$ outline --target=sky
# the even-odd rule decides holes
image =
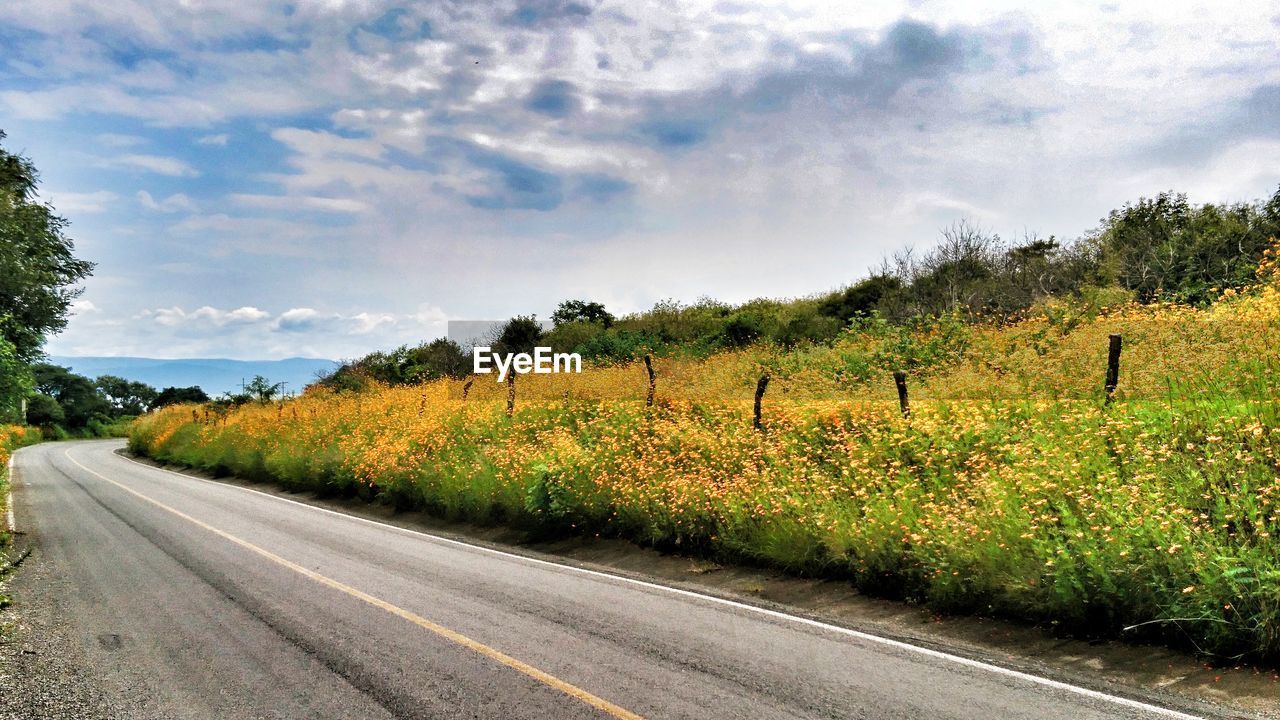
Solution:
[[[895,249],[933,245],[942,228],[962,218],[1009,239],[1031,234],[1078,237],[1126,201],[1173,189],[1198,202],[1236,202],[1270,196],[1280,184],[1280,3],[745,2],[608,2],[549,0],[411,3],[374,0],[115,0],[6,0],[0,4],[0,122],[6,149],[30,156],[42,173],[41,196],[69,220],[79,255],[97,264],[67,329],[46,346],[50,354],[265,359],[299,356],[345,358],[445,335],[447,320],[549,315],[561,299],[601,300],[615,314],[640,311],[663,299],[797,297],[856,282]]]

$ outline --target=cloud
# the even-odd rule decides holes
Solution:
[[[467,153],[472,164],[478,168],[490,171],[498,181],[485,192],[468,195],[465,200],[473,207],[491,210],[515,209],[552,210],[559,206],[563,200],[562,180],[556,175],[510,157],[478,148],[474,148]]]
[[[155,200],[149,192],[140,189],[136,196],[140,204],[148,210],[156,212],[167,213],[184,212],[193,213],[199,209],[190,197],[182,193],[175,193],[160,201]]]
[[[95,138],[99,144],[109,147],[118,148],[139,146],[147,143],[147,139],[142,136],[112,133],[102,133]]]
[[[578,176],[575,180],[575,187],[577,195],[599,202],[607,201],[633,190],[635,186],[628,181],[602,173],[589,173]]]
[[[1278,184],[1275,122],[1280,74],[1271,10],[1257,3],[1230,3],[1208,15],[1175,3],[1154,14],[1138,5],[917,3],[865,5],[761,0],[648,4],[644,10],[576,0],[409,4],[380,0],[275,3],[94,3],[87,0],[12,0],[0,6],[6,53],[0,108],[13,144],[34,158],[48,182],[80,193],[51,193],[86,255],[100,263],[84,297],[111,311],[80,316],[54,343],[121,349],[294,354],[300,346],[331,357],[419,339],[436,330],[411,318],[424,303],[476,318],[549,311],[567,295],[603,300],[616,312],[641,309],[660,297],[797,295],[853,281],[894,247],[932,243],[938,227],[967,216],[1007,234],[1026,229],[1070,237],[1133,196],[1171,188],[1195,191],[1199,201],[1261,196]],[[252,308],[292,308],[264,319],[216,325],[229,296]],[[196,310],[137,318],[141,307]]]
[[[178,158],[162,156],[141,154],[126,154],[101,160],[101,166],[106,167],[140,170],[170,177],[196,177],[201,174],[185,161]]]
[[[230,310],[222,310],[209,306],[202,306],[189,313],[177,306],[144,311],[139,317],[152,319],[157,324],[170,327],[189,325],[206,325],[218,327],[259,323],[271,317],[269,313],[251,306],[244,306]]]
[[[569,82],[561,80],[547,80],[539,83],[529,92],[524,101],[525,108],[544,115],[555,118],[565,117],[579,110],[581,106],[581,101],[577,95],[575,86]]]
[[[526,27],[535,27],[564,24],[578,25],[584,23],[593,11],[592,7],[585,3],[568,0],[522,0],[511,13],[504,18],[504,23]]]
[[[70,305],[70,313],[73,315],[84,315],[102,312],[92,301],[81,298],[82,299],[73,300]]]
[[[49,194],[49,200],[59,213],[99,213],[104,212],[114,206],[119,197],[116,193],[104,190],[85,193],[63,192],[54,192]]]
[[[333,198],[313,196],[286,196],[243,194],[231,194],[228,199],[243,205],[270,210],[294,211],[301,210],[313,210],[337,213],[360,213],[368,209],[367,205],[357,200],[346,198]]]

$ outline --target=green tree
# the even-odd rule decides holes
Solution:
[[[153,388],[143,383],[111,375],[104,375],[97,378],[95,383],[98,389],[106,396],[112,407],[112,417],[141,415],[150,408],[158,396],[158,392]]]
[[[52,207],[36,200],[38,173],[29,160],[0,148],[0,335],[14,348],[17,358],[25,362],[34,362],[39,358],[45,338],[65,327],[70,303],[82,291],[74,286],[90,275],[94,265],[73,256],[73,242],[64,234],[68,222],[55,214]],[[0,130],[0,140],[6,135]]]
[[[494,351],[504,353],[532,353],[542,339],[543,333],[542,325],[532,316],[517,316],[508,321],[502,328],[494,345]]]
[[[65,414],[60,404],[53,398],[42,393],[38,393],[29,398],[28,403],[26,423],[46,429],[51,429],[55,426],[61,426],[65,424],[66,420]]]
[[[284,387],[285,383],[272,383],[266,378],[260,375],[256,375],[244,388],[244,394],[257,401],[264,404],[270,402],[280,394]]]
[[[67,368],[45,363],[33,365],[33,372],[36,388],[39,392],[52,398],[61,406],[67,429],[78,429],[87,426],[91,419],[110,419],[111,404],[99,390],[93,381],[86,377],[73,373]]]
[[[34,381],[29,366],[18,358],[15,347],[7,340],[0,336],[0,422],[22,422],[21,407],[23,399],[30,395],[34,389]]]
[[[411,363],[411,382],[423,382],[444,377],[460,378],[470,372],[470,359],[458,344],[447,338],[438,338],[415,348],[408,353]]]
[[[210,401],[209,396],[200,387],[196,386],[181,388],[169,386],[160,391],[150,405],[152,409],[180,403],[206,403]]]
[[[883,299],[901,289],[901,280],[888,274],[875,274],[843,290],[831,294],[823,298],[818,310],[820,314],[848,322],[851,318],[868,316],[876,310]]]
[[[555,327],[574,322],[581,322],[598,323],[607,329],[612,326],[615,321],[615,317],[607,311],[603,304],[591,301],[568,300],[561,303],[551,317]]]

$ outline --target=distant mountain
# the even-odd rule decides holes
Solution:
[[[226,391],[239,390],[241,382],[247,382],[258,374],[274,382],[286,382],[285,392],[297,393],[315,380],[318,372],[326,372],[336,367],[337,363],[331,360],[307,358],[293,358],[271,361],[244,361],[225,359],[163,359],[128,357],[49,356],[50,363],[70,368],[73,372],[93,378],[103,375],[114,375],[148,384],[158,389],[170,386],[179,387],[198,386],[211,396],[217,396]]]

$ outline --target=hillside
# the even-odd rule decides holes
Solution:
[[[331,371],[336,364],[330,360],[307,358],[290,358],[281,360],[247,361],[224,359],[165,359],[132,357],[50,356],[49,363],[70,368],[73,372],[93,378],[103,375],[113,375],[144,383],[156,388],[198,386],[211,396],[240,388],[240,383],[260,374],[274,382],[287,382],[285,392],[300,392],[306,385],[315,381],[318,373]]]

